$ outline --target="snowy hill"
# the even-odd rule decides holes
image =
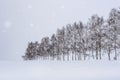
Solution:
[[[34,61],[16,62],[4,62],[6,61],[2,62],[1,60],[0,65],[0,80],[120,80],[120,62],[118,61],[105,61],[101,60],[103,61],[68,61],[70,62],[64,61]]]

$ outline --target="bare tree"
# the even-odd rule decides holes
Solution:
[[[101,48],[102,44],[101,46],[102,34],[103,36],[102,32],[103,28],[102,30],[102,26],[104,22],[104,21],[102,17],[98,17],[98,15],[93,15],[91,18],[89,23],[91,32],[91,39],[93,43],[94,41],[95,45],[94,44],[91,45],[93,49],[93,45],[95,46],[96,54],[96,59],[98,59],[98,54],[99,52],[99,56],[101,60]]]
[[[99,17],[98,15],[94,15],[90,18],[88,23],[87,24],[83,24],[81,21],[78,23],[75,22],[71,25],[69,24],[62,28],[57,30],[56,34],[53,34],[50,38],[48,37],[44,37],[42,38],[40,43],[38,43],[38,41],[29,43],[24,56],[22,57],[26,60],[31,60],[40,58],[45,59],[51,59],[51,57],[54,61],[54,59],[61,60],[63,59],[63,61],[66,60],[66,56],[68,61],[71,56],[72,58],[72,60],[82,60],[82,56],[84,60],[85,60],[91,57],[91,55],[93,59],[102,59],[102,55],[107,55],[109,60],[111,60],[111,55],[113,52],[114,50],[114,60],[117,60],[119,54],[120,44],[120,10],[118,9],[112,9],[110,13],[109,14],[109,18],[106,20],[103,19],[103,17]]]
[[[112,9],[109,15],[108,24],[109,24],[109,28],[112,34],[111,36],[113,37],[113,43],[114,41],[113,46],[114,44],[113,48],[114,46],[115,55],[114,59],[117,60],[117,49],[119,40],[118,37],[120,34],[119,35],[120,25],[120,10],[114,9]]]

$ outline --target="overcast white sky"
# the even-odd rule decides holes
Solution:
[[[57,28],[62,28],[60,27],[67,25],[65,24],[71,23],[71,24],[76,21],[82,21],[85,23],[87,22],[89,17],[93,14],[97,14],[100,16],[108,17],[108,15],[111,9],[114,8],[118,8],[120,5],[120,0],[0,0],[0,60],[22,60],[21,56],[24,55],[25,50],[29,41],[40,41],[42,37],[49,36],[54,33],[55,33]]]

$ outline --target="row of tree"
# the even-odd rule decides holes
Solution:
[[[40,58],[41,59],[49,59],[66,60],[64,59],[71,60],[80,60],[89,58],[98,59],[102,59],[102,56],[107,55],[109,60],[113,59],[117,60],[119,54],[120,44],[120,10],[118,9],[112,9],[109,14],[108,20],[107,18],[106,20],[102,17],[97,16],[99,15],[92,15],[87,24],[84,24],[80,21],[79,23],[69,24],[62,28],[63,29],[58,29],[56,33],[51,36],[51,38],[47,37],[42,38],[42,39],[40,43],[38,41],[34,42],[30,42],[27,47],[25,55],[22,57],[26,60],[31,60]],[[114,56],[111,56],[112,55]]]

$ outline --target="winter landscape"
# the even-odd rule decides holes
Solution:
[[[0,0],[0,80],[120,80],[120,4],[120,0],[62,0],[7,0]]]

